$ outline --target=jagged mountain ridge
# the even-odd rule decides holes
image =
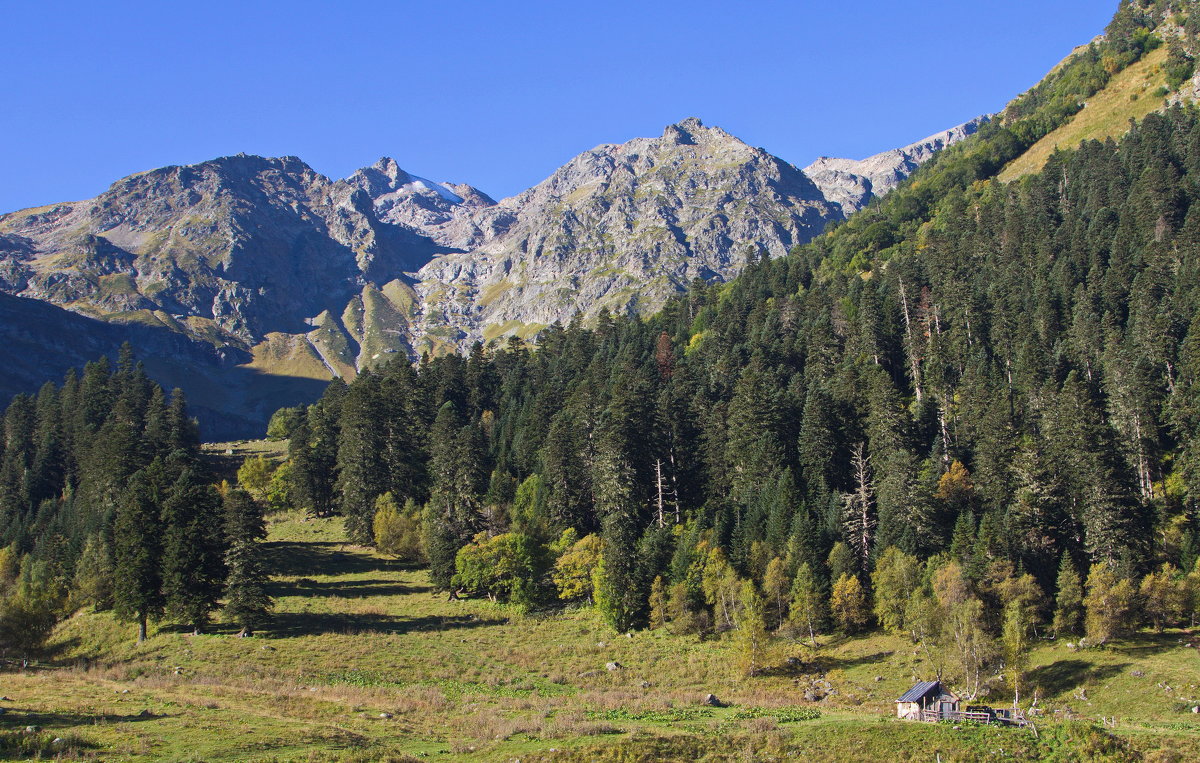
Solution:
[[[846,215],[865,207],[872,199],[886,194],[910,176],[918,167],[944,148],[954,144],[973,134],[984,124],[991,120],[992,115],[983,115],[948,130],[942,131],[903,147],[883,152],[861,160],[821,157],[803,169],[805,173],[815,183],[827,199],[840,205]]]
[[[329,180],[295,157],[267,158],[243,155],[138,173],[118,181],[96,198],[0,215],[0,292],[57,306],[95,320],[72,325],[85,333],[101,321],[166,331],[217,349],[216,360],[151,342],[145,351],[187,355],[188,363],[221,367],[220,355],[239,358],[235,365],[257,376],[320,380],[348,375],[393,356],[457,349],[512,333],[530,337],[547,324],[605,308],[622,313],[652,311],[695,278],[726,279],[736,275],[752,251],[777,256],[817,235],[828,221],[843,218],[842,208],[796,167],[694,118],[667,127],[661,136],[602,145],[579,155],[534,188],[498,202],[469,185],[436,183],[406,172],[388,157],[341,180]],[[261,405],[226,399],[216,405],[261,419]]]

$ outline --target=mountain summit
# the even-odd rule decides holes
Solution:
[[[605,308],[622,314],[656,308],[695,278],[725,279],[737,274],[749,255],[762,251],[776,257],[819,233],[827,222],[843,215],[798,168],[760,149],[751,147],[719,128],[705,127],[698,118],[690,118],[666,127],[659,138],[638,138],[622,144],[604,144],[576,156],[541,183],[523,193],[469,213],[477,229],[489,231],[476,249],[434,258],[419,271],[417,289],[424,307],[420,331],[434,346],[441,340],[462,344],[506,333],[530,335],[551,322],[570,320],[577,312],[590,317]]]

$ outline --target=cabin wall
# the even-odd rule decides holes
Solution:
[[[904,703],[897,703],[897,717],[902,719],[913,720],[918,720],[920,716],[920,704],[913,702],[906,702]]]

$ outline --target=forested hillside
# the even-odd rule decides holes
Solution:
[[[751,580],[765,596],[814,587],[825,604],[866,598],[881,559],[919,560],[922,571],[902,586],[905,600],[950,565],[975,600],[1012,603],[1002,583],[1021,580],[1052,596],[1078,573],[1099,575],[1088,590],[1131,589],[1159,564],[1173,587],[1197,559],[1194,513],[1200,490],[1197,432],[1200,331],[1196,308],[1200,117],[1188,107],[1149,117],[1118,144],[1093,142],[1052,158],[1042,173],[1007,186],[986,179],[1071,115],[1119,69],[1163,42],[1151,32],[1168,8],[1125,3],[1103,40],[1077,55],[971,139],[943,153],[892,196],[784,259],[756,261],[730,286],[699,285],[649,321],[602,318],[594,329],[556,325],[541,335],[536,353],[515,339],[502,350],[428,359],[416,369],[400,364],[329,389],[320,404],[279,417],[294,426],[287,478],[295,504],[321,514],[342,513],[353,537],[369,543],[377,532],[427,554],[435,582],[533,603],[554,595],[545,571],[554,563],[558,595],[594,599],[620,630],[669,619],[708,618],[734,626],[738,580]],[[1032,603],[1027,617],[1048,619],[1053,608]],[[733,595],[715,581],[734,580]]]

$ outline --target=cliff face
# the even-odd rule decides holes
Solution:
[[[247,422],[243,431],[231,423],[222,433],[251,434],[281,402],[268,400],[272,389],[298,390],[396,357],[455,350],[510,335],[533,337],[543,326],[606,309],[619,313],[650,313],[696,278],[721,281],[736,275],[752,253],[780,256],[894,184],[938,149],[972,132],[977,121],[864,162],[822,159],[809,174],[694,117],[667,127],[661,136],[596,147],[575,157],[539,185],[499,202],[469,185],[438,183],[407,173],[389,157],[334,182],[293,157],[269,158],[243,155],[131,175],[96,198],[0,215],[0,293],[23,299],[9,304],[15,321],[36,320],[28,299],[58,307],[42,318],[78,334],[75,351],[28,337],[25,352],[54,354],[78,362],[114,343],[114,331],[133,340],[142,358],[151,355],[169,384],[172,365],[190,370],[176,375],[194,400],[206,400],[214,420]],[[66,368],[52,358],[30,368]]]
[[[219,341],[251,346],[270,332],[302,331],[307,319],[326,309],[341,307],[366,284],[423,264],[419,258],[431,254],[401,228],[380,223],[366,194],[347,185],[333,184],[297,159],[237,156],[186,167],[169,167],[125,178],[95,199],[14,213],[0,218],[0,229],[15,246],[4,252],[8,291],[102,318],[145,311],[164,324],[188,320],[187,333],[207,333]]]

